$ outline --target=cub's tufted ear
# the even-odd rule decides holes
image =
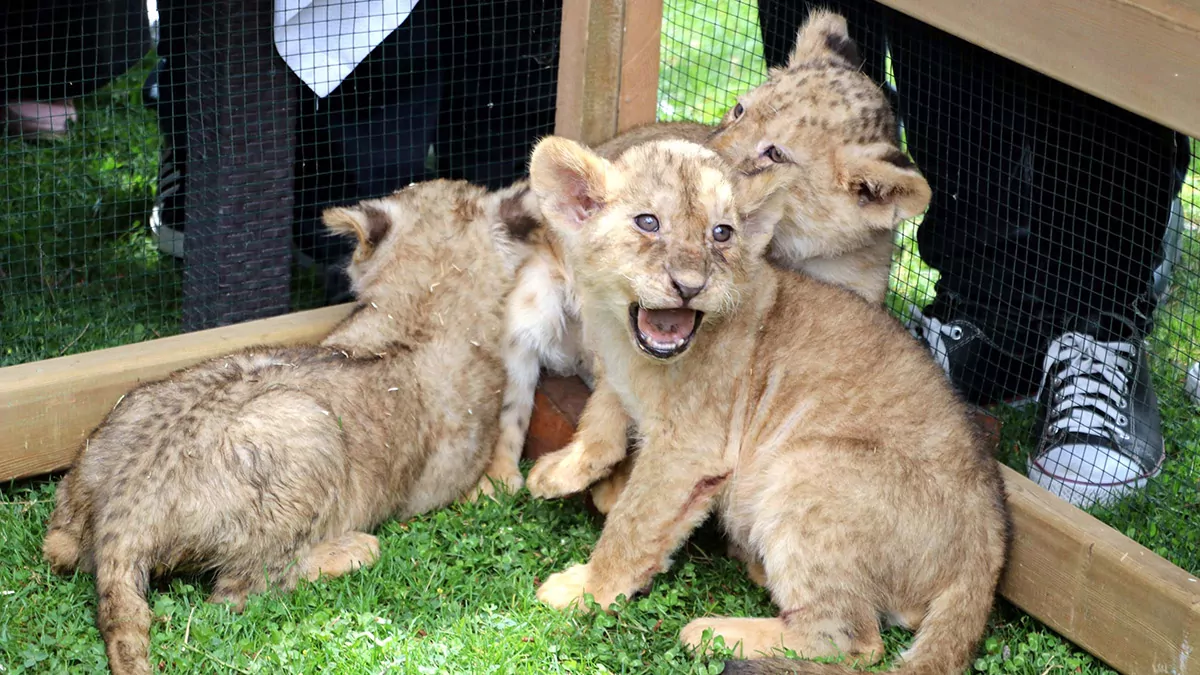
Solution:
[[[337,207],[326,209],[321,217],[327,229],[334,234],[351,235],[357,238],[357,244],[354,256],[360,260],[370,256],[381,241],[385,238],[391,227],[391,219],[386,211],[369,202],[365,202],[349,207]]]
[[[866,145],[855,145],[839,148],[837,155],[836,179],[839,185],[860,207],[873,227],[880,229],[893,229],[899,222],[917,216],[926,209],[931,198],[931,188],[919,170],[903,152],[886,142]]]
[[[828,60],[842,63],[846,68],[860,69],[863,62],[856,45],[849,35],[846,19],[839,14],[826,10],[811,10],[807,19],[798,31],[795,46],[787,64],[789,68],[811,61]]]
[[[605,205],[608,197],[608,187],[611,164],[582,145],[565,138],[550,136],[540,141],[535,147],[530,160],[530,180],[532,188],[541,205],[543,214],[555,229],[576,232]]]

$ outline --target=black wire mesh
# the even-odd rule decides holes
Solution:
[[[561,2],[456,0],[387,3],[376,0],[13,0],[0,8],[3,136],[0,140],[0,365],[8,365],[252,319],[349,299],[347,283],[337,266],[350,251],[346,242],[325,236],[319,217],[324,207],[389,194],[408,183],[438,177],[461,178],[498,188],[523,175],[529,148],[537,137],[553,131]],[[302,79],[280,54],[288,54],[300,64],[329,63],[345,65]],[[379,32],[356,64],[344,54],[371,30]]]
[[[278,54],[318,56],[322,38],[361,35],[361,21],[387,24],[374,2],[174,0],[147,7],[142,0],[17,0],[1,7],[4,134],[0,154],[0,365],[31,361],[344,300],[348,289],[337,268],[348,247],[321,234],[319,215],[323,207],[383,195],[411,181],[450,176],[499,187],[522,175],[529,147],[553,128],[560,3],[423,0],[341,80],[300,79]],[[1186,369],[1200,361],[1199,153],[1194,141],[865,0],[822,2],[846,15],[872,77],[887,84],[902,122],[903,143],[935,189],[930,210],[898,232],[889,306],[933,344],[960,390],[1004,420],[1003,459],[1019,470],[1040,467],[1034,476],[1184,568],[1200,572],[1200,428]],[[764,81],[767,65],[783,62],[807,5],[753,0],[701,3],[669,0],[665,10],[658,118],[715,122],[741,93]],[[276,43],[276,11],[309,6],[326,11],[302,14],[282,47]],[[1166,444],[1162,464],[1154,436],[1156,418]],[[1198,365],[1190,385],[1200,390]]]
[[[819,4],[844,14],[865,61],[864,72],[885,85],[901,120],[901,142],[932,185],[934,198],[925,215],[899,229],[888,304],[932,350],[962,394],[1003,420],[1001,459],[1191,572],[1200,572],[1200,381],[1200,320],[1199,153],[1193,140],[867,0],[823,0]],[[700,4],[671,0],[666,3],[658,118],[715,123],[741,93],[765,81],[767,67],[784,64],[810,3],[767,0]]]

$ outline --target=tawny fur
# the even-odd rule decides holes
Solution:
[[[96,574],[98,627],[106,643],[112,673],[147,674],[150,615],[145,596],[150,575],[180,569],[212,570],[217,577],[211,600],[241,606],[248,595],[272,585],[288,589],[299,579],[341,574],[376,560],[379,544],[368,532],[387,517],[405,518],[447,504],[474,489],[494,448],[504,374],[501,356],[503,300],[528,249],[500,224],[512,192],[497,194],[463,183],[438,181],[405,189],[390,197],[325,212],[328,227],[359,239],[349,270],[361,306],[319,346],[251,349],[214,359],[134,390],[119,400],[105,421],[88,437],[73,466],[60,484],[43,551],[55,570],[63,573],[78,568]]]
[[[680,638],[698,648],[706,628],[755,659],[785,646],[808,658],[843,655],[868,664],[882,657],[881,623],[899,623],[917,631],[902,659],[901,672],[958,674],[967,666],[986,623],[1006,553],[1008,522],[998,467],[979,441],[965,409],[930,358],[885,311],[847,292],[764,262],[776,216],[789,198],[753,182],[743,182],[717,155],[695,144],[675,141],[638,145],[612,164],[573,142],[551,137],[538,145],[531,161],[531,183],[562,243],[580,295],[586,345],[595,351],[600,367],[575,440],[567,449],[541,459],[547,474],[570,473],[623,456],[625,432],[633,422],[641,449],[588,562],[551,576],[538,590],[539,599],[555,607],[574,606],[588,592],[603,606],[646,587],[701,520],[716,511],[736,553],[768,589],[781,613],[773,618],[703,618],[690,622]],[[682,307],[704,312],[690,343],[670,357],[654,357],[638,346],[636,319],[644,310]],[[847,666],[783,662],[802,672],[847,672]],[[649,234],[634,225],[637,214],[657,215],[660,230]],[[731,665],[740,672],[778,672],[779,663]],[[684,278],[704,289],[687,300],[676,289]],[[735,236],[721,243],[713,231],[720,223],[734,226]]]
[[[789,186],[768,258],[781,266],[851,290],[870,301],[882,304],[887,290],[895,226],[925,210],[931,194],[927,182],[899,149],[895,117],[881,88],[858,70],[860,64],[843,17],[827,12],[814,12],[799,32],[788,66],[770,71],[768,81],[743,96],[717,127],[685,122],[661,123],[635,128],[597,147],[597,152],[610,161],[634,146],[653,140],[676,138],[708,145],[750,177],[762,191],[778,184]],[[537,251],[519,275],[518,286],[509,303],[509,340],[505,354],[509,382],[502,418],[502,429],[490,475],[516,490],[523,483],[516,465],[527,433],[537,379],[542,369],[553,374],[591,376],[588,358],[578,343],[580,307],[555,234],[540,233]],[[535,497],[549,494],[536,475],[530,478],[530,488]]]

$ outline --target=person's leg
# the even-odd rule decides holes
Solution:
[[[321,221],[321,213],[330,206],[386,196],[410,183],[433,177],[426,164],[429,147],[436,142],[438,112],[442,103],[443,76],[436,47],[437,30],[436,13],[430,1],[419,2],[407,19],[368,55],[338,87],[322,100],[299,81],[301,108],[297,128],[296,187],[294,237],[300,253],[325,269],[327,302],[340,302],[349,298],[349,281],[342,270],[353,248],[344,238],[328,234]]]
[[[554,131],[559,35],[561,27],[561,0],[446,0],[440,3],[442,30],[450,32],[441,43],[443,58],[450,64],[448,94],[440,122],[438,152],[439,175],[463,179],[495,189],[507,185],[525,175],[529,152],[537,139]]]
[[[89,94],[123,74],[146,54],[150,47],[149,24],[144,0],[10,0],[0,4],[0,115],[8,130],[17,134],[61,134],[76,117],[72,99]]]
[[[1155,470],[1163,455],[1157,413],[1140,344],[1150,324],[1152,274],[1160,259],[1170,204],[1179,188],[1177,134],[918,22],[896,16],[889,35],[909,150],[930,181],[935,195],[917,236],[923,260],[940,272],[936,297],[916,326],[957,385],[971,400],[984,403],[1032,391],[1040,382],[1047,421],[1031,470],[1043,472],[1046,486],[1082,505],[1119,492]]]

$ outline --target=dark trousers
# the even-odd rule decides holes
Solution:
[[[1172,202],[1181,189],[1190,156],[1187,137],[869,0],[823,0],[820,4],[844,15],[866,61],[865,72],[883,84],[886,52],[890,50],[898,110],[904,126],[908,150],[931,184],[934,196],[917,234],[921,258],[940,273],[936,300],[926,313],[943,320],[964,318],[983,328],[1002,352],[989,357],[998,379],[1013,378],[1003,389],[1024,389],[1034,375],[1047,340],[1077,322],[1095,326],[1102,339],[1129,338],[1124,321],[1146,333],[1155,301],[1151,289],[1153,271],[1163,259],[1163,240]],[[767,64],[785,63],[810,4],[758,0]]]
[[[553,131],[562,0],[421,0],[405,22],[376,47],[332,93],[320,100],[296,78],[299,103],[297,114],[294,217],[295,240],[301,251],[323,264],[337,264],[347,258],[352,246],[344,238],[327,236],[319,216],[328,207],[387,195],[409,183],[435,178],[463,179],[497,189],[523,176],[529,151],[536,139]],[[186,174],[186,118],[184,114],[181,37],[189,28],[184,21],[165,13],[158,52],[166,59],[158,71],[160,128],[171,144],[177,170]],[[345,279],[337,276],[327,292],[327,300],[344,300]],[[163,219],[181,222],[184,199],[178,199]]]
[[[149,26],[144,0],[4,0],[0,5],[0,103],[26,99],[42,101],[62,100],[87,95],[123,74],[150,50]]]

